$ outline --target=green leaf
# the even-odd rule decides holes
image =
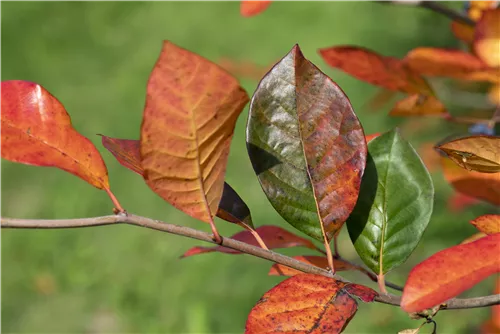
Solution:
[[[296,45],[261,81],[251,101],[247,129],[247,146],[252,165],[269,200],[280,215],[295,228],[318,240],[323,241],[323,232],[329,241],[340,229],[355,206],[366,161],[366,143],[361,125],[343,91],[328,77],[302,55],[300,48]]]
[[[358,201],[347,223],[349,234],[360,257],[371,270],[378,274],[384,274],[404,262],[416,247],[430,219],[433,207],[434,187],[430,176],[425,166],[411,145],[400,136],[397,130],[392,130],[372,140],[368,145],[368,159]]]

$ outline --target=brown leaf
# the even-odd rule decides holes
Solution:
[[[108,171],[99,152],[90,140],[78,133],[72,126],[70,117],[62,104],[52,95],[40,85],[26,81],[13,80],[1,82],[1,156],[8,160],[25,164],[39,166],[50,166],[59,168],[77,176],[99,189],[109,190]]]
[[[486,215],[484,215],[477,218],[471,221],[471,224],[475,226],[478,230],[484,233],[489,235],[491,234],[500,233],[500,215],[490,214]]]
[[[414,94],[396,102],[396,103],[388,115],[393,116],[402,116],[441,115],[447,113],[445,106],[436,98],[432,96]]]
[[[454,246],[439,252],[417,265],[411,270],[402,295],[401,308],[407,312],[416,312],[439,305],[456,296],[491,275],[500,271],[500,233],[496,233],[466,244]]]
[[[357,302],[351,295],[353,291],[365,295],[367,300],[375,298],[377,293],[369,288],[360,286],[349,291],[349,284],[334,280],[323,276],[310,274],[301,274],[292,277],[282,282],[264,294],[251,311],[247,320],[245,334],[256,333],[309,333],[313,334],[324,333],[341,333],[355,314],[357,310]]]
[[[464,194],[496,205],[500,205],[500,173],[482,173],[473,171],[469,171],[460,167],[456,163],[445,157],[441,157],[441,162],[443,170],[443,173],[446,179],[454,188],[456,190]]]
[[[166,41],[148,82],[146,103],[141,130],[140,148],[145,181],[151,189],[172,205],[193,217],[212,224],[223,192],[224,178],[231,139],[236,121],[248,100],[248,96],[235,79],[215,64],[195,54]]]
[[[310,256],[306,255],[304,256],[294,256],[293,258],[299,261],[310,264],[314,266],[319,267],[324,269],[328,269],[329,267],[327,258],[324,256]],[[297,275],[302,273],[301,271],[276,263],[270,268],[268,275],[273,276],[292,276]],[[347,262],[337,259],[333,259],[334,267],[336,271],[358,270],[359,268]]]
[[[254,230],[258,233],[269,249],[299,247],[306,247],[312,249],[317,249],[315,245],[310,240],[302,238],[277,226],[262,226]],[[216,246],[214,247],[193,247],[183,254],[182,258],[204,253],[219,252],[230,254],[241,254],[240,251],[235,250],[221,246]],[[230,237],[232,239],[246,243],[255,246],[260,247],[259,245],[250,231],[241,231]]]
[[[468,170],[472,170],[484,173],[495,173],[500,172],[500,137],[481,135],[464,137],[441,144],[436,147],[447,154],[449,158],[459,165],[459,166]]]
[[[358,79],[389,90],[395,91],[399,91],[411,94],[418,94],[433,95],[431,88],[424,79],[410,68],[402,61],[396,58],[383,56],[365,48],[353,46],[337,46],[333,47],[320,49],[319,53],[328,65],[342,70]]]
[[[122,139],[114,138],[101,135],[102,139],[102,143],[105,148],[115,157],[120,164],[132,171],[142,176],[144,171],[141,165],[140,150],[140,144],[138,140],[134,140]]]
[[[473,47],[474,51],[479,58],[491,67],[500,68],[500,62],[500,8],[483,11],[483,14],[477,23],[475,30]]]

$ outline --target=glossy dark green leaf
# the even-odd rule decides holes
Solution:
[[[351,238],[358,253],[367,266],[377,274],[384,274],[404,262],[416,247],[430,219],[433,207],[434,187],[429,173],[418,155],[409,143],[400,136],[397,130],[393,130],[373,139],[368,145],[368,159],[357,204],[347,222],[348,230]]]
[[[294,227],[316,239],[323,242],[323,231],[329,240],[338,232],[355,206],[366,161],[366,144],[362,128],[345,94],[335,83],[302,55],[299,47],[295,46],[261,81],[251,101],[247,129],[247,146],[252,165],[269,200],[280,215]]]

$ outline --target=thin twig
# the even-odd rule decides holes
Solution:
[[[416,6],[428,9],[445,16],[451,19],[465,24],[471,26],[475,26],[475,21],[470,18],[465,14],[457,11],[446,6],[444,6],[434,1],[420,1],[403,0],[399,1],[376,1],[383,4],[392,4],[403,5]]]
[[[123,213],[122,214],[91,218],[52,220],[39,220],[25,219],[1,218],[1,228],[10,228],[45,229],[72,228],[122,224],[126,224],[138,226],[187,237],[211,243],[216,243],[210,234],[187,227],[167,223],[149,218]],[[326,270],[297,260],[290,257],[235,240],[228,238],[222,238],[222,246],[236,250],[299,270],[308,273],[321,275],[345,282],[350,282],[345,279]],[[500,294],[481,297],[464,299],[452,299],[442,306],[442,310],[472,308],[490,306],[500,304]],[[386,304],[400,306],[401,297],[390,294],[383,294],[376,297],[375,301]]]

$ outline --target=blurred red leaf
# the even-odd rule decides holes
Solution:
[[[472,197],[459,192],[454,192],[450,198],[448,200],[448,209],[453,212],[459,212],[470,206],[474,205],[480,202],[477,198]]]
[[[70,117],[62,104],[52,95],[40,85],[26,81],[15,80],[1,82],[1,156],[8,160],[25,164],[39,166],[50,166],[59,168],[77,176],[99,189],[105,189],[109,193],[109,184],[107,168],[99,152],[90,140],[78,133],[72,126]]]
[[[144,171],[140,163],[140,146],[139,140],[135,140],[121,139],[109,137],[101,135],[102,139],[102,143],[105,148],[115,157],[120,164],[132,171],[142,176]]]
[[[376,133],[368,135],[365,136],[366,140],[367,143],[379,136],[382,134],[379,132],[377,133]]]
[[[241,15],[245,17],[249,17],[254,16],[261,13],[267,9],[267,8],[271,3],[271,1],[267,1],[264,0],[260,1],[241,1],[240,4],[240,11]]]
[[[422,47],[416,48],[409,52],[403,60],[412,70],[425,76],[435,76],[455,78],[464,80],[497,82],[500,81],[499,71],[491,68],[490,66],[474,55],[460,50]]]
[[[300,271],[280,264],[274,263],[270,269],[268,275],[275,276],[292,276],[297,275],[303,273]],[[306,263],[325,269],[329,267],[327,258],[324,256],[294,256],[293,258],[299,261]],[[336,271],[358,270],[358,267],[347,262],[337,259],[333,259],[334,267]]]
[[[473,46],[475,54],[483,61],[491,67],[499,68],[500,66],[500,8],[496,9],[485,10],[476,25]]]
[[[371,301],[377,296],[376,292],[367,287],[341,282],[323,276],[310,274],[301,274],[292,277],[282,282],[264,294],[251,311],[247,320],[245,333],[304,333],[341,333],[355,314],[357,310],[357,303],[353,296],[357,296],[366,301]]]
[[[491,234],[500,233],[500,215],[488,214],[489,215],[484,215],[477,218],[471,221],[471,224],[475,226],[478,230],[489,235]]]
[[[299,247],[306,247],[312,249],[317,249],[315,245],[310,240],[300,237],[277,226],[262,226],[254,230],[258,233],[269,249]],[[194,247],[190,249],[181,256],[182,258],[199,254],[214,252],[220,252],[230,254],[241,254],[240,251],[235,250],[221,246],[216,246],[214,247]],[[235,234],[230,238],[255,246],[260,247],[250,231],[243,231]]]
[[[467,195],[496,205],[500,205],[500,173],[482,173],[473,171],[469,171],[460,167],[456,163],[445,157],[441,157],[441,162],[444,176],[447,181],[452,185],[455,190]]]
[[[413,268],[410,273],[403,292],[401,306],[406,312],[417,312],[440,304],[468,289],[492,274],[500,271],[500,233],[490,235],[472,242],[455,246],[436,253]]]
[[[328,65],[341,70],[357,78],[358,79],[389,90],[404,92],[410,94],[418,94],[433,95],[432,91],[428,84],[419,74],[415,72],[399,59],[392,57],[383,56],[365,48],[353,46],[336,46],[334,47],[320,49],[319,53]]]

